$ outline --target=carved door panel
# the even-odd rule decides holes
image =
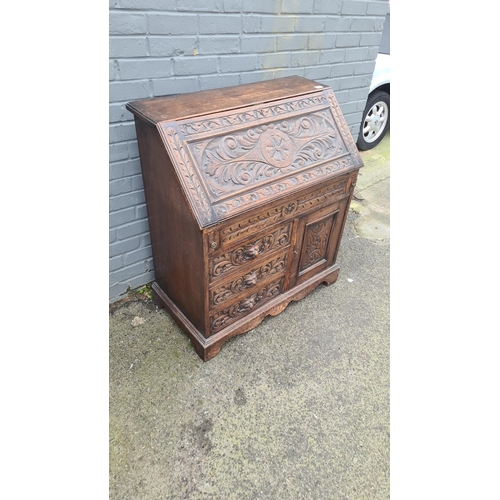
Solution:
[[[292,270],[289,285],[294,286],[303,282],[334,264],[337,251],[347,204],[345,200],[307,215],[299,219],[297,229],[294,253],[294,259],[291,266]]]

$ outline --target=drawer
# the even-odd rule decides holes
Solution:
[[[214,286],[209,293],[209,301],[210,309],[219,308],[225,304],[231,302],[240,295],[258,287],[266,280],[274,276],[281,274],[286,270],[288,255],[287,251],[265,261],[265,263],[250,267],[237,276],[219,285]]]
[[[270,253],[276,250],[287,247],[290,243],[292,222],[289,222],[284,225],[264,233],[260,236],[247,239],[247,243],[243,243],[230,250],[220,253],[211,255],[209,263],[209,277],[210,281],[218,279],[225,279],[229,273],[239,268],[249,262],[255,260],[261,262],[261,259],[265,259]]]
[[[227,307],[212,313],[210,319],[210,333],[213,334],[228,326],[258,308],[283,292],[284,276],[261,287],[257,291],[239,299],[237,302]]]
[[[284,222],[292,218],[319,207],[324,204],[333,202],[349,195],[349,190],[354,177],[351,175],[338,179],[334,182],[327,185],[320,186],[306,194],[299,194],[270,209],[266,209],[252,216],[240,217],[234,222],[223,227],[212,236],[212,238],[217,238],[218,246],[225,248],[236,242],[247,238],[275,224]]]

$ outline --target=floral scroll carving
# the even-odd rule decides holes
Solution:
[[[303,170],[319,162],[325,162],[345,153],[343,144],[329,110],[322,110],[304,115],[297,116],[237,131],[227,135],[210,138],[190,143],[191,148],[201,170],[202,176],[214,202],[230,194],[235,193],[249,186],[254,187],[295,171]]]
[[[280,273],[285,270],[286,264],[286,255],[282,255],[269,261],[264,264],[249,271],[242,276],[212,290],[211,295],[211,306],[215,307],[225,302],[225,301],[238,294],[252,288],[260,282],[270,276]]]
[[[288,224],[283,227],[276,230],[252,242],[225,253],[213,258],[211,272],[211,278],[215,278],[245,263],[254,259],[259,256],[264,254],[273,249],[283,247],[289,243],[290,239],[290,233],[291,225]]]
[[[282,290],[283,278],[280,281],[266,285],[255,293],[220,311],[214,314],[212,318],[211,326],[212,334],[227,326],[246,314],[251,310],[259,306],[280,294]]]

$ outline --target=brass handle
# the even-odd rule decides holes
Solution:
[[[210,244],[211,248],[214,249],[217,247],[217,243],[214,241],[213,240]]]

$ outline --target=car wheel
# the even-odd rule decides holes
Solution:
[[[363,150],[368,150],[378,145],[381,141],[390,127],[390,95],[383,91],[376,91],[368,98],[361,123],[357,143],[358,149]]]

